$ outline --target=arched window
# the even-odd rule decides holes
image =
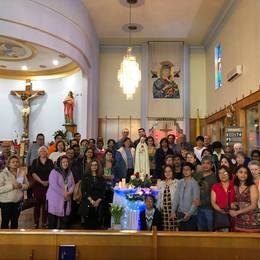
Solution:
[[[215,89],[219,89],[222,85],[222,51],[220,43],[215,47]]]

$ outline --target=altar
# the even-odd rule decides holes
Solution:
[[[121,206],[124,207],[124,212],[122,217],[121,218],[121,229],[126,230],[140,230],[140,223],[139,216],[141,211],[145,209],[145,204],[144,200],[145,196],[151,194],[156,198],[158,193],[157,187],[145,188],[129,188],[115,187],[114,190],[113,204],[116,204]]]

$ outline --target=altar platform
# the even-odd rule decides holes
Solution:
[[[14,231],[0,230],[0,259],[9,260],[53,260],[58,259],[59,245],[76,245],[76,260],[115,260],[119,259],[128,260],[137,259],[148,260],[165,260],[169,259],[180,260],[200,260],[205,259],[238,260],[242,259],[249,260],[258,260],[260,253],[260,234],[227,233],[173,232],[158,232],[155,230],[151,232],[125,231],[84,231],[72,230],[68,231],[58,230],[54,231],[44,230],[20,230]]]

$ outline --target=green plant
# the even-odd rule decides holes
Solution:
[[[56,131],[53,133],[54,138],[57,134],[58,135],[62,136],[63,140],[66,142],[68,142],[68,131],[66,130],[62,130],[60,129]]]
[[[120,221],[122,216],[124,212],[124,207],[117,204],[111,204],[111,216],[112,216],[114,220],[114,224],[118,225],[119,223],[120,225]]]
[[[145,178],[140,178],[140,174],[138,172],[134,174],[130,177],[130,179],[129,184],[135,187],[135,188],[139,187],[144,188],[150,188],[152,184],[152,182],[150,178],[151,177],[146,176]]]

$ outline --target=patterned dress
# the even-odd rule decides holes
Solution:
[[[233,218],[234,223],[235,231],[259,232],[260,230],[260,213],[256,210],[254,210],[247,213],[242,214],[238,215],[236,218]],[[251,202],[250,191],[250,187],[248,187],[241,193],[239,192],[239,188],[235,186],[236,194],[236,202],[240,209],[250,206]]]
[[[168,185],[166,185],[166,187],[164,191],[163,200],[163,208],[162,212],[163,218],[163,230],[166,231],[173,231],[174,229],[174,223],[172,219],[171,218],[172,207],[171,196],[170,189]]]

